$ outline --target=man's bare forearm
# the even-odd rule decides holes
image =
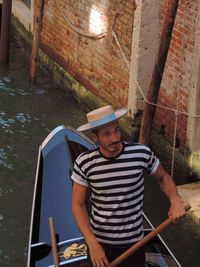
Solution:
[[[88,213],[85,205],[72,205],[72,209],[75,220],[77,225],[79,229],[83,235],[85,239],[89,246],[89,243],[96,241],[96,239],[92,231],[90,226]]]
[[[170,202],[170,206],[169,215],[171,217],[175,220],[185,215],[185,209],[180,196],[179,196],[177,188],[174,182],[172,177],[165,171],[161,165],[160,164],[155,174],[156,179],[157,179],[161,189],[165,193],[168,198]]]
[[[85,205],[83,204],[79,205],[74,203],[72,206],[73,213],[77,224],[81,232],[85,238],[87,244],[89,248],[90,253],[90,257],[94,266],[98,266],[99,262],[100,263],[99,267],[100,266],[104,267],[108,265],[108,261],[106,257],[105,253],[102,247],[97,240],[92,231],[90,227],[89,218],[87,210]]]

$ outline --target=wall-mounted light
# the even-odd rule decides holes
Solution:
[[[104,32],[106,27],[105,22],[102,15],[97,9],[92,7],[90,12],[89,23],[89,29],[90,33],[96,34],[98,35]]]

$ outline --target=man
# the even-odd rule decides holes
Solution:
[[[163,168],[154,154],[148,147],[141,144],[122,142],[118,119],[127,113],[127,109],[123,108],[114,111],[111,106],[106,106],[95,110],[87,114],[88,123],[81,126],[76,130],[80,131],[91,130],[93,140],[98,146],[81,154],[77,159],[74,165],[74,170],[72,176],[73,183],[72,208],[76,222],[86,241],[89,251],[89,256],[93,267],[105,267],[129,247],[143,238],[142,209],[143,205],[144,175],[153,175],[158,181],[161,188],[169,199],[170,203],[169,215],[174,221],[185,215],[185,210],[178,193],[172,178]],[[144,267],[145,263],[144,250],[140,249],[118,266],[123,267]],[[88,214],[86,204],[86,195],[89,187],[91,191],[90,202],[91,208],[90,217]]]

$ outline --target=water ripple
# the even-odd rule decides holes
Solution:
[[[31,116],[29,114],[19,113],[16,115],[16,119],[22,123],[27,122],[31,122]]]
[[[8,159],[7,154],[4,149],[1,148],[0,151],[0,165],[9,169],[13,169],[13,165],[8,163],[7,160]]]
[[[0,252],[0,263],[5,264],[7,264],[9,261],[9,257],[6,255],[4,253],[1,249]]]
[[[20,88],[11,87],[12,85],[10,86],[9,84],[9,86],[6,84],[1,81],[3,80],[0,80],[0,91],[2,91],[4,93],[8,94],[10,96],[18,96],[16,95],[25,96],[30,95],[31,97],[32,93],[30,90],[29,89],[28,91],[26,87],[25,90]]]
[[[32,120],[32,118],[30,114],[26,113],[27,114],[23,113],[17,113],[15,117],[16,118],[5,118],[6,114],[5,112],[1,111],[0,112],[0,125],[4,126],[2,128],[10,127],[12,125],[16,123],[16,121],[21,122],[19,123],[31,122]],[[38,119],[34,117],[33,119],[35,120],[39,120]]]
[[[11,188],[4,190],[1,188],[0,189],[0,197],[4,196],[2,195],[6,195],[14,192],[13,191]],[[3,220],[3,217],[0,213],[0,220]]]

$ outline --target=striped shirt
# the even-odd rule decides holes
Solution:
[[[123,142],[123,148],[120,154],[114,158],[107,158],[103,156],[99,150],[98,146],[81,154],[77,159],[74,165],[74,169],[72,175],[72,180],[77,183],[91,188],[91,195],[90,199],[91,203],[91,213],[90,222],[92,230],[99,242],[115,245],[123,245],[136,242],[143,237],[142,208],[143,206],[144,180],[144,175],[148,174],[152,174],[156,171],[159,164],[159,160],[155,156],[153,152],[147,147],[141,144],[127,143]]]

